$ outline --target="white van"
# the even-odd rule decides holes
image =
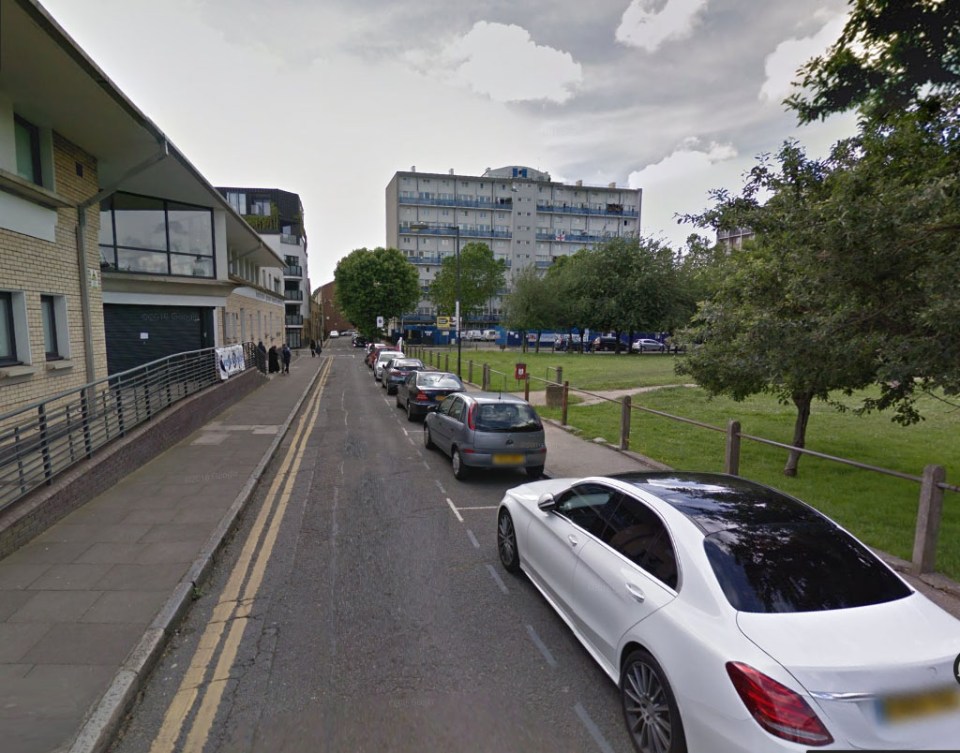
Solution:
[[[488,329],[483,331],[479,339],[486,341],[493,342],[497,341],[498,334],[495,329]]]

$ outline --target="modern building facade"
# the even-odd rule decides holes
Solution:
[[[283,261],[150,120],[109,79],[36,0],[5,0],[2,5],[0,87],[0,414],[170,354],[239,340],[225,315],[234,290],[261,282],[264,269],[283,267]]]
[[[581,180],[571,185],[552,181],[548,173],[520,165],[487,170],[480,176],[417,172],[415,168],[394,174],[386,189],[386,246],[398,248],[418,269],[424,294],[445,257],[455,255],[458,247],[474,240],[488,244],[496,258],[505,260],[509,278],[520,269],[531,266],[544,271],[558,258],[616,237],[637,237],[639,233],[642,191],[610,185],[604,187],[584,186]],[[432,321],[437,313],[425,296],[406,322]],[[482,318],[469,325],[497,324],[501,315],[501,298],[494,298]]]
[[[238,187],[218,187],[231,207],[256,229],[264,241],[284,262],[283,266],[273,274],[267,275],[264,279],[272,285],[278,274],[280,281],[279,291],[283,299],[282,339],[274,344],[284,341],[293,349],[309,345],[310,287],[307,269],[307,241],[303,219],[303,206],[298,194],[274,188]]]

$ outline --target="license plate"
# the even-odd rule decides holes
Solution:
[[[525,456],[521,454],[493,454],[493,465],[518,465],[523,463],[525,459]]]
[[[891,723],[903,722],[921,718],[960,710],[960,691],[952,689],[943,690],[913,695],[898,696],[885,698],[879,701],[881,717],[884,721]]]

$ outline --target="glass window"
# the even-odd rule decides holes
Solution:
[[[735,609],[747,612],[806,612],[858,607],[888,602],[909,596],[911,590],[868,550],[847,533],[824,518],[810,516],[804,519],[722,530],[706,537],[703,543],[709,562],[726,597]]]
[[[202,256],[213,257],[213,243],[212,216],[209,210],[200,208],[190,207],[168,203],[167,220],[169,231],[170,251]]]
[[[616,503],[616,492],[606,487],[595,484],[583,484],[575,487],[562,494],[557,500],[555,510],[559,514],[598,538],[602,538],[606,527],[604,512],[608,506]]]
[[[15,136],[16,170],[18,175],[26,180],[38,185],[42,185],[39,130],[36,126],[20,117],[14,115]]]
[[[608,526],[605,532],[605,539],[610,546],[668,586],[675,589],[678,582],[678,571],[675,551],[665,526],[659,516],[642,502],[626,495],[619,495],[619,503],[607,519]]]
[[[170,274],[175,275],[201,277],[213,277],[213,261],[212,257],[197,256],[178,254],[170,254]]]
[[[542,426],[534,409],[527,404],[498,402],[480,405],[476,416],[476,426],[478,430],[493,432],[512,432],[535,431],[541,430]]]
[[[12,294],[8,292],[0,292],[0,363],[14,363],[18,362],[14,327]]]
[[[112,201],[115,217],[116,245],[163,251],[167,251],[166,219],[162,200],[124,194],[117,194]],[[124,269],[122,263],[119,268]]]
[[[144,251],[122,248],[117,248],[117,267],[119,271],[170,275],[168,257],[165,252]]]
[[[56,309],[53,296],[45,295],[41,295],[41,314],[46,360],[57,360],[61,358],[58,345],[57,334]]]
[[[112,246],[115,244],[113,228],[113,215],[108,202],[101,203],[99,235],[99,244]]]

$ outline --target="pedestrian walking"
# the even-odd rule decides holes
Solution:
[[[403,348],[404,342],[402,335],[398,338],[396,345],[398,351],[403,352]]]
[[[268,371],[270,373],[275,373],[280,372],[280,366],[279,353],[276,345],[272,344],[268,352],[268,360],[269,364]]]
[[[316,341],[313,339],[311,339],[310,342],[311,357],[315,357],[317,348]]]
[[[267,351],[261,339],[256,346],[256,360],[257,368],[262,372],[266,373],[267,363]]]
[[[291,349],[290,349],[288,344],[284,343],[282,347],[281,354],[283,366],[283,370],[282,373],[289,374],[289,368],[292,355]]]

